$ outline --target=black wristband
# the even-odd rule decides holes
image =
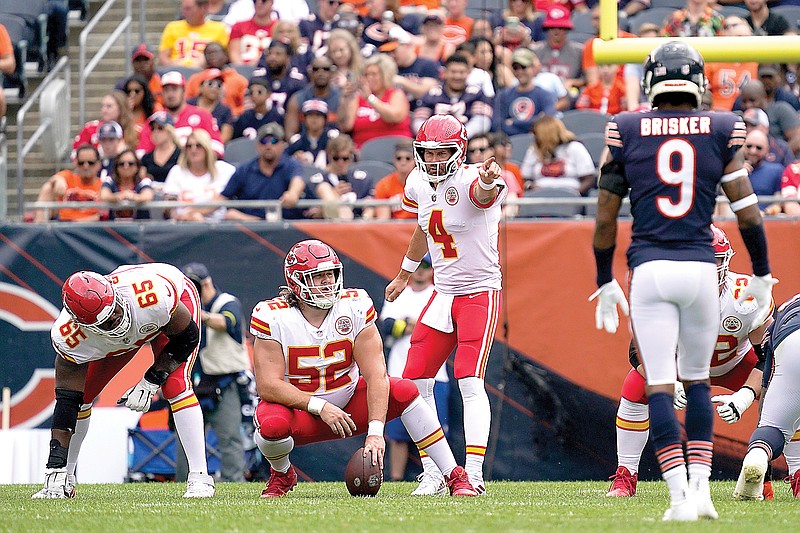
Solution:
[[[615,245],[606,249],[600,249],[593,246],[596,263],[597,273],[596,281],[599,288],[600,287],[613,280],[613,272],[612,268],[613,264],[613,257],[615,249]]]
[[[767,249],[767,243],[764,229],[762,223],[758,225],[744,228],[740,228],[740,232],[751,259],[754,276],[763,276],[771,273]]]
[[[50,450],[48,460],[46,464],[46,468],[66,468],[68,452],[68,448],[61,445],[61,443],[56,439],[51,439],[50,444]]]
[[[157,370],[151,367],[152,368],[148,369],[144,375],[144,379],[151,383],[161,386],[168,378],[170,373],[166,371],[161,370]]]

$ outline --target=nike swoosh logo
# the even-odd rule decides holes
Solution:
[[[480,294],[470,294],[472,295],[468,295],[468,298],[472,299],[473,298],[480,296]]]

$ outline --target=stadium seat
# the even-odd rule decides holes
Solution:
[[[351,170],[354,174],[358,172],[364,172],[369,180],[374,184],[382,178],[395,171],[394,166],[380,161],[363,160],[357,162],[352,165]]]
[[[518,218],[544,217],[573,217],[582,214],[583,210],[583,205],[557,204],[544,204],[540,205],[520,205]],[[574,199],[581,198],[581,194],[573,189],[565,188],[554,188],[531,189],[523,194],[523,198],[555,198]]]
[[[724,17],[737,16],[743,19],[749,15],[749,11],[745,8],[733,5],[722,5],[717,9]]]
[[[401,141],[412,141],[412,138],[401,136],[385,136],[374,139],[365,142],[361,147],[359,159],[363,161],[379,161],[389,164],[393,157],[396,144]]]
[[[567,129],[578,135],[589,133],[604,133],[606,125],[609,119],[608,115],[592,110],[571,110],[563,112],[562,120]]]
[[[18,89],[18,98],[23,99],[27,91],[27,81],[25,75],[24,65],[28,47],[31,39],[35,39],[35,34],[26,24],[23,18],[13,15],[0,13],[0,23],[6,28],[13,46],[16,65],[16,69],[14,73],[10,75],[7,74],[0,76],[3,81],[3,87]]]
[[[159,67],[157,70],[160,75],[164,74],[171,71],[177,71],[181,73],[186,81],[193,75],[203,70],[195,67],[190,67],[174,65],[167,67]]]
[[[595,33],[591,32],[574,31],[570,31],[568,37],[569,41],[575,42],[579,44],[583,44],[587,41],[597,36]]]
[[[601,133],[586,133],[577,135],[577,140],[581,142],[587,149],[591,156],[596,168],[597,168],[602,154],[605,147],[605,135]]]
[[[652,0],[651,4],[651,8],[669,8],[675,10],[683,9],[686,5],[686,0]]]
[[[255,65],[233,65],[233,68],[241,75],[249,80],[252,76],[255,69]]]
[[[47,5],[46,0],[1,0],[0,5],[0,13],[5,14],[15,15],[24,21],[26,29],[25,38],[28,42],[28,52],[36,52],[30,57],[23,57],[23,62],[29,59],[39,61],[40,71],[46,62],[47,28]],[[12,43],[16,42],[12,36]]]
[[[533,142],[533,134],[518,134],[510,137],[509,140],[512,146],[510,157],[512,161],[522,162],[527,151],[531,146]]]
[[[630,213],[630,205],[626,200],[622,205],[619,212],[619,217],[627,218],[631,216]],[[588,217],[593,217],[596,215],[597,209],[596,203],[595,203],[585,206],[585,215]],[[599,193],[598,189],[592,189],[588,192],[587,196],[591,198],[596,198]]]
[[[780,15],[784,17],[790,25],[791,28],[796,30],[800,29],[800,6],[796,5],[783,5],[781,6],[770,7],[770,12]]]
[[[225,146],[225,153],[224,160],[237,167],[244,163],[248,162],[257,157],[258,154],[254,140],[247,137],[241,137],[229,141]]]
[[[675,10],[675,8],[667,7],[652,7],[652,8],[641,11],[633,16],[629,20],[629,31],[632,33],[637,34],[639,28],[642,24],[647,22],[656,24],[660,27],[662,27],[666,18],[672,14]]]

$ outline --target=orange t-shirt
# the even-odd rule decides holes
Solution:
[[[5,27],[0,23],[0,56],[8,55],[13,53],[13,47],[11,42],[10,37]]]
[[[400,0],[400,6],[418,6],[427,8],[429,10],[438,9],[442,6],[440,0]]]
[[[708,88],[712,97],[712,110],[719,111],[731,111],[734,103],[740,92],[740,88],[753,79],[758,79],[757,73],[758,63],[752,62],[742,63],[705,63],[705,74],[708,81]]]
[[[616,77],[612,86],[608,87],[603,86],[600,82],[587,86],[582,92],[575,105],[576,109],[593,109],[606,114],[616,114],[624,110],[622,104],[625,94],[625,83]]]
[[[503,168],[504,174],[503,178],[509,186],[509,191],[519,193],[524,191],[524,180],[519,166],[515,162],[508,161]],[[510,184],[507,175],[508,173],[516,180],[516,185]]]
[[[158,73],[154,73],[151,77],[148,86],[155,99],[156,103],[163,106],[163,94],[162,96],[163,89],[160,76]]]
[[[474,23],[474,19],[470,17],[464,16],[457,19],[447,17],[444,22],[444,27],[442,37],[444,41],[455,46],[456,46],[470,39],[472,30]]]
[[[93,201],[99,201],[99,195],[101,188],[101,181],[98,176],[91,184],[85,184],[78,174],[68,169],[60,171],[56,174],[64,178],[66,182],[66,191],[63,197],[58,200],[68,202]],[[99,209],[63,209],[59,211],[58,218],[62,221],[78,221],[92,219],[99,214]]]
[[[375,199],[383,200],[390,199],[402,199],[404,192],[404,185],[400,183],[397,172],[393,172],[378,181],[375,186],[374,195]],[[403,210],[401,205],[393,206],[391,215],[393,219],[411,219],[418,218],[416,214]]]
[[[223,89],[224,95],[221,101],[230,108],[233,115],[238,117],[244,110],[244,104],[245,92],[248,86],[248,80],[232,68],[222,69]],[[186,98],[191,98],[199,95],[199,88],[203,80],[204,71],[192,75],[186,83]]]

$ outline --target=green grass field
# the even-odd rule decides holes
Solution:
[[[411,483],[385,483],[377,498],[350,498],[343,483],[302,483],[288,496],[279,500],[262,500],[258,497],[264,484],[218,484],[216,497],[209,500],[185,500],[181,498],[185,485],[170,483],[152,483],[113,485],[79,485],[76,500],[31,500],[29,496],[40,487],[16,485],[0,485],[0,531],[23,533],[44,531],[69,532],[126,532],[135,531],[184,533],[239,531],[243,532],[322,531],[377,531],[451,532],[488,531],[494,532],[563,530],[584,531],[650,531],[654,529],[718,531],[775,531],[800,523],[800,501],[794,500],[784,484],[777,480],[775,485],[776,500],[771,502],[735,502],[731,498],[734,482],[717,482],[712,484],[714,499],[720,517],[719,521],[690,524],[661,523],[661,517],[667,505],[666,486],[662,483],[640,483],[636,498],[614,499],[604,497],[608,484],[603,482],[495,482],[488,485],[489,495],[478,498],[421,498],[408,495],[415,485]]]

